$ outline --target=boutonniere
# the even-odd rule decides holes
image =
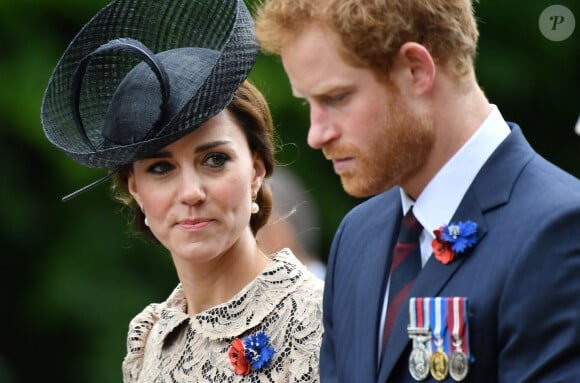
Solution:
[[[469,220],[465,222],[451,223],[434,230],[435,239],[432,242],[432,248],[436,259],[445,264],[452,262],[455,258],[477,243],[477,238],[476,236],[478,224]]]
[[[262,368],[268,368],[275,352],[274,348],[269,345],[269,338],[264,332],[260,332],[255,335],[246,337],[242,339],[238,338],[235,338],[228,353],[231,363],[235,369],[235,373],[239,375],[248,375],[251,370],[259,370]]]

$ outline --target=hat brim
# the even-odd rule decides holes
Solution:
[[[43,100],[41,114],[43,129],[49,141],[77,162],[90,167],[105,168],[127,164],[158,150],[190,132],[227,107],[235,91],[247,77],[255,61],[258,50],[252,18],[242,0],[173,0],[169,1],[153,0],[117,0],[105,7],[83,27],[70,44],[59,61],[49,81]],[[70,99],[72,77],[82,59],[103,44],[117,38],[130,38],[140,41],[155,53],[183,47],[207,48],[219,52],[219,57],[202,85],[174,118],[160,129],[160,133],[146,140],[124,145],[105,145],[102,133],[106,112],[114,92],[127,73],[136,65],[135,58],[119,55],[105,55],[95,60],[84,81],[78,105],[85,131],[90,143],[80,134],[75,126]]]

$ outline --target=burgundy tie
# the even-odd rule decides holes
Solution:
[[[392,330],[395,319],[404,300],[421,268],[421,259],[419,242],[419,238],[423,228],[415,217],[411,208],[403,218],[399,235],[397,242],[394,248],[390,271],[390,281],[387,312],[384,326],[383,339],[383,346],[386,344]]]

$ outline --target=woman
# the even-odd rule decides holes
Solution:
[[[271,193],[262,186],[263,179],[272,172],[271,123],[267,107],[256,89],[245,81],[238,91],[229,107],[192,132],[149,157],[127,166],[119,174],[117,184],[120,190],[126,190],[137,203],[136,220],[170,251],[181,283],[166,302],[149,306],[132,321],[128,341],[129,353],[124,363],[125,381],[148,381],[160,376],[170,376],[179,381],[193,376],[208,381],[228,381],[238,374],[262,374],[275,382],[294,381],[304,374],[313,382],[318,376],[308,369],[316,368],[320,334],[320,286],[288,250],[279,251],[272,260],[261,252],[253,235],[268,221]],[[273,357],[264,356],[264,362],[271,368],[260,368],[261,359],[254,365],[237,354],[240,339],[265,334],[271,340],[263,346],[272,348]]]
[[[115,191],[119,199],[135,208],[135,220],[141,232],[170,251],[180,283],[165,302],[149,305],[130,322],[128,352],[123,364],[124,382],[242,382],[318,382],[318,358],[321,339],[321,307],[322,285],[286,248],[269,257],[259,249],[254,235],[268,220],[272,203],[270,191],[262,184],[273,173],[273,127],[267,104],[257,89],[245,81],[258,53],[250,17],[242,1],[148,1],[122,0],[113,2],[90,21],[69,46],[49,82],[42,109],[43,128],[50,141],[82,165],[113,168]],[[159,34],[150,33],[161,30],[172,31],[171,39]],[[219,15],[223,22],[206,23]]]

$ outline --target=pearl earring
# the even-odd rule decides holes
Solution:
[[[260,209],[259,205],[254,201],[252,201],[251,208],[251,213],[254,214],[258,213]]]
[[[146,218],[145,216],[144,221],[145,226],[149,227],[149,223],[147,217]]]

